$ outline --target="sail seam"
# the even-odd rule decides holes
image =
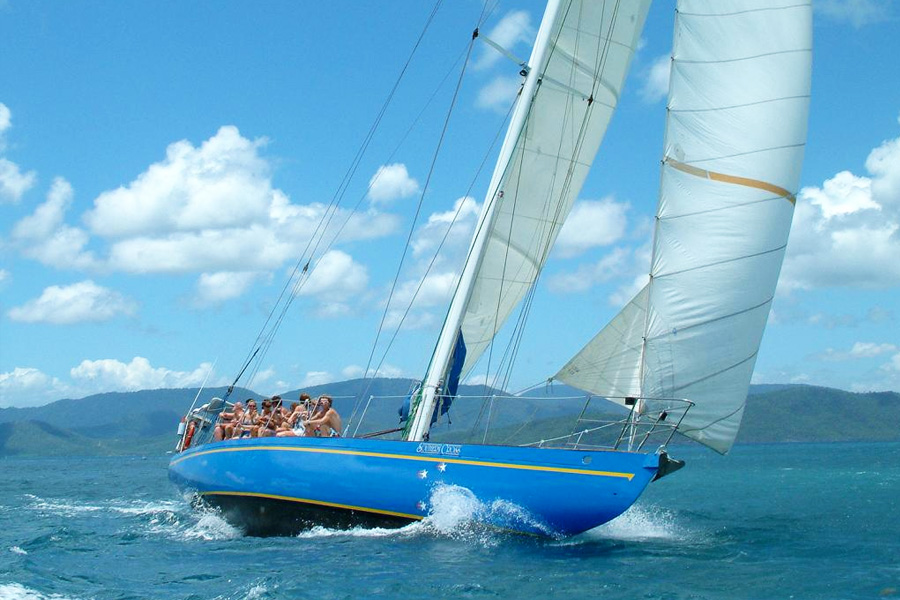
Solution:
[[[774,296],[770,296],[768,299],[758,304],[751,307],[712,319],[705,320],[700,322],[678,328],[675,333],[680,332],[701,326],[732,318],[756,310],[765,306],[771,302]],[[671,334],[671,332],[667,331],[659,335],[646,337],[646,341],[661,339]]]
[[[763,7],[728,13],[686,13],[679,10],[677,14],[690,17],[727,17],[758,12],[777,11],[799,8],[806,8],[812,5],[808,2],[804,2],[778,7]]]
[[[687,383],[672,387],[672,392],[678,392],[698,383],[702,382],[722,374],[738,367],[757,357],[758,351],[755,351],[748,357],[736,363],[688,383]],[[701,428],[693,429],[695,430],[704,429],[715,423],[728,418],[728,415],[708,424]]]
[[[756,106],[769,103],[794,100],[807,100],[812,97],[809,93],[804,95],[785,96],[783,97],[766,99],[753,102],[724,106],[704,108],[686,109],[679,109],[669,108],[669,113],[690,113],[709,112],[730,110],[738,108],[744,108],[752,106]]]
[[[677,58],[673,62],[685,64],[722,64],[746,61],[774,56],[798,53],[812,53],[812,48],[808,47],[804,48],[790,49],[748,56],[734,58],[713,60],[696,60]]]
[[[661,220],[671,220],[690,217],[739,208],[778,201],[784,199],[780,196],[773,196],[767,198],[717,207],[704,210],[660,217]]]

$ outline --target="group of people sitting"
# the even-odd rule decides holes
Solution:
[[[320,396],[314,402],[307,393],[301,393],[298,402],[291,403],[290,408],[285,407],[280,395],[262,401],[262,412],[257,411],[257,402],[253,398],[246,400],[246,408],[241,401],[234,403],[231,411],[223,411],[220,415],[213,434],[214,441],[247,437],[287,437],[296,436],[319,437],[339,437],[341,433],[341,418],[332,405],[332,397],[325,395]]]

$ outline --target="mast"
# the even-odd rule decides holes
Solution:
[[[406,439],[413,441],[421,441],[427,437],[436,403],[437,392],[446,373],[468,303],[471,297],[476,275],[485,253],[492,224],[495,218],[498,201],[502,196],[499,189],[505,172],[512,159],[517,142],[524,129],[530,109],[542,75],[542,70],[549,57],[551,34],[558,22],[562,0],[549,0],[538,33],[529,63],[530,67],[517,103],[488,188],[483,207],[459,282],[454,294],[421,389],[421,400],[413,407],[412,424]]]

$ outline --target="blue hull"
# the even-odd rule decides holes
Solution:
[[[505,510],[488,510],[478,518],[498,527],[547,535],[575,535],[611,520],[630,507],[657,473],[660,462],[659,455],[618,451],[583,451],[483,445],[464,445],[341,438],[268,438],[234,440],[191,448],[173,458],[169,466],[169,478],[183,489],[196,491],[209,502],[222,507],[226,518],[255,535],[289,533],[318,524],[342,527],[356,525],[398,526],[426,517],[433,508],[434,493],[450,485],[466,489],[484,506],[501,505]]]

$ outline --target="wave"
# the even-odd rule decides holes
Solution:
[[[545,527],[525,509],[509,501],[497,500],[490,503],[480,502],[470,490],[461,486],[438,484],[432,491],[429,501],[430,511],[424,519],[396,529],[358,527],[346,530],[315,527],[297,536],[305,539],[342,536],[362,538],[426,536],[447,538],[475,543],[486,546],[494,546],[508,535],[504,529],[489,523],[523,526],[552,535],[551,531]]]
[[[2,583],[0,586],[0,600],[69,600],[71,597],[55,594],[45,594],[27,587],[18,583]]]
[[[69,499],[47,499],[26,493],[26,508],[38,512],[68,518],[79,516],[102,517],[110,514],[136,520],[137,535],[163,536],[175,539],[192,540],[219,540],[240,537],[242,532],[226,522],[216,510],[208,507],[193,509],[188,498],[181,500],[138,500],[122,498],[114,499],[101,503],[83,503]]]
[[[601,540],[642,541],[691,541],[695,536],[681,525],[675,515],[667,510],[651,506],[633,505],[619,517],[607,523],[573,538],[572,543],[580,543]]]

